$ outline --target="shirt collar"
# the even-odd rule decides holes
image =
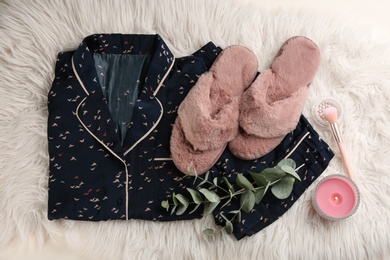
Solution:
[[[144,80],[143,87],[145,91],[141,91],[140,94],[145,93],[155,96],[161,86],[160,83],[174,62],[174,57],[168,47],[159,35],[123,34],[95,34],[85,38],[76,51],[73,56],[73,63],[79,77],[84,86],[84,90],[88,95],[95,92],[99,93],[102,92],[98,78],[93,57],[93,53],[122,54],[150,54],[151,58]]]

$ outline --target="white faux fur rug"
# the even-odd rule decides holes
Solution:
[[[63,237],[70,247],[81,252],[88,259],[390,259],[390,42],[378,40],[373,41],[369,30],[343,25],[343,21],[313,13],[266,12],[253,6],[242,6],[226,0],[157,1],[133,0],[126,1],[88,0],[51,1],[47,0],[27,1],[10,0],[0,5],[0,250],[13,240],[33,243],[37,247],[51,239]],[[75,49],[86,35],[104,32],[160,34],[177,57],[190,54],[210,40],[223,47],[233,44],[245,45],[257,54],[260,72],[268,67],[282,43],[291,36],[304,35],[315,41],[322,51],[322,63],[311,89],[304,113],[313,122],[311,107],[318,98],[325,96],[335,96],[344,106],[344,120],[340,125],[361,195],[361,206],[353,218],[340,222],[325,221],[314,212],[310,200],[314,186],[309,189],[288,212],[272,225],[253,236],[237,241],[232,237],[209,239],[202,234],[203,228],[215,226],[211,218],[171,223],[155,223],[136,220],[93,223],[69,221],[47,221],[47,202],[48,160],[46,127],[47,115],[47,94],[52,81],[56,56],[59,51]],[[320,127],[313,125],[337,154],[323,176],[342,172],[341,160],[329,129]]]

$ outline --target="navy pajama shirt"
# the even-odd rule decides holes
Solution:
[[[62,52],[58,56],[53,84],[48,96],[48,137],[50,161],[48,219],[63,219],[98,221],[120,219],[140,219],[160,221],[167,221],[202,218],[202,207],[191,214],[171,215],[160,204],[174,193],[187,193],[186,187],[194,187],[192,178],[187,178],[175,167],[170,155],[169,142],[178,107],[201,74],[208,70],[221,50],[210,42],[189,57],[175,58],[159,35],[138,35],[105,34],[87,36],[75,51]],[[210,176],[233,178],[236,173],[247,174],[247,170],[258,171],[272,166],[285,157],[295,159],[297,166],[304,165],[298,172],[302,179],[301,183],[295,186],[291,196],[284,200],[278,200],[269,193],[249,214],[244,213],[241,222],[234,225],[234,235],[239,239],[245,236],[254,234],[270,224],[288,210],[299,197],[326,168],[333,155],[327,144],[321,139],[302,115],[296,130],[287,135],[281,144],[265,156],[253,161],[244,161],[236,158],[226,149],[218,161],[210,170]],[[224,211],[239,207],[239,201],[233,201]],[[217,216],[219,212],[214,210],[216,223],[223,225],[223,220]]]

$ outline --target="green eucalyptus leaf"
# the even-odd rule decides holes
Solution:
[[[191,214],[195,212],[202,204],[197,204],[192,211],[191,211],[187,214]]]
[[[182,215],[187,209],[188,208],[188,204],[186,205],[180,205],[177,210],[176,213],[176,215]]]
[[[241,208],[244,212],[248,213],[254,208],[255,202],[255,197],[254,192],[250,191],[252,190],[248,190],[242,194],[240,200],[240,204]]]
[[[213,191],[203,188],[202,188],[198,190],[200,191],[199,192],[203,194],[209,202],[220,202],[220,197]]]
[[[260,174],[264,176],[268,182],[274,182],[285,176],[286,174],[283,170],[277,167],[273,168],[267,168],[263,170]]]
[[[203,234],[209,237],[213,237],[215,236],[215,232],[214,229],[208,228],[207,228],[203,230]]]
[[[295,173],[294,169],[290,166],[288,165],[282,165],[280,168],[285,172],[291,174],[291,175]]]
[[[181,204],[188,207],[189,203],[189,201],[184,195],[180,194],[176,194],[175,196],[176,198],[180,203]]]
[[[249,172],[251,176],[258,186],[266,186],[269,182],[265,176],[260,173],[257,173],[249,171]]]
[[[176,195],[174,192],[172,195],[172,199],[175,206],[178,206],[179,205],[179,201],[177,200]]]
[[[219,202],[213,202],[205,204],[208,206],[205,209],[205,215],[210,214],[212,213],[215,208],[219,205]]]
[[[225,230],[227,234],[231,234],[233,231],[233,226],[231,222],[225,215],[221,213],[221,215],[220,213],[221,217],[225,220]]]
[[[292,192],[295,179],[294,177],[288,175],[288,176],[283,177],[279,182],[272,186],[271,190],[275,197],[279,199],[285,199],[290,196],[291,192]]]
[[[281,168],[283,167],[281,166],[287,165],[285,166],[290,166],[291,168],[295,170],[296,166],[296,165],[295,161],[289,158],[285,159],[283,159],[275,166]]]
[[[201,194],[197,191],[193,189],[190,188],[186,188],[189,192],[190,193],[193,200],[193,202],[195,202],[197,204],[201,204],[202,202],[202,198]]]
[[[261,201],[264,196],[266,192],[266,188],[265,187],[263,188],[257,189],[254,194],[255,194],[255,203],[257,204]]]
[[[216,176],[213,180],[213,184],[216,186],[218,186],[218,179]]]
[[[287,165],[282,165],[281,168],[283,171],[292,176],[299,181],[301,181],[300,177],[291,166]]]
[[[227,234],[232,234],[233,230],[233,223],[232,225],[231,221],[226,221],[225,225],[225,229]]]
[[[180,194],[176,194],[175,198],[179,201],[181,205],[180,204],[176,212],[176,215],[181,215],[185,212],[189,205],[189,201],[184,195]]]
[[[170,214],[172,215],[175,211],[177,207],[177,205],[175,205],[172,209]]]
[[[241,211],[239,211],[236,216],[236,222],[241,222]]]
[[[223,177],[223,180],[227,186],[230,192],[230,193],[234,193],[235,191],[233,186],[228,180],[226,177]]]
[[[169,204],[168,200],[165,200],[161,202],[161,206],[166,209],[167,209],[168,212],[169,208]]]
[[[208,180],[210,173],[211,172],[207,171],[204,178],[206,181]]]
[[[242,174],[237,174],[236,182],[239,187],[240,185],[240,187],[245,189],[246,190],[250,190],[254,191],[255,190],[253,186],[247,178]]]

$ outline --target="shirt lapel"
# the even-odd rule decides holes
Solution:
[[[156,35],[154,41],[154,49],[150,52],[152,55],[144,81],[142,91],[140,92],[139,99],[133,111],[132,121],[129,127],[125,141],[124,149],[125,149],[124,155],[126,155],[152,132],[157,126],[160,121],[163,114],[163,106],[156,96],[162,86],[174,63],[174,56],[159,35]]]
[[[104,146],[120,156],[126,155],[153,131],[158,124],[162,116],[163,111],[163,107],[160,101],[156,98],[156,94],[163,85],[165,79],[174,63],[174,57],[159,35],[130,35],[112,34],[110,35],[93,35],[86,38],[75,52],[72,59],[72,64],[75,75],[86,95],[77,108],[76,115],[81,123],[88,132]],[[143,83],[139,97],[133,111],[132,119],[127,132],[124,144],[121,146],[117,129],[111,120],[111,116],[98,79],[93,57],[94,52],[104,53],[127,54],[151,54],[151,58]]]

